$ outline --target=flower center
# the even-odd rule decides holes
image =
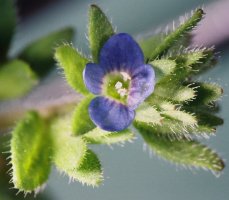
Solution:
[[[125,72],[111,72],[104,77],[103,84],[103,95],[107,96],[120,102],[125,104],[127,100],[131,78],[129,74]]]

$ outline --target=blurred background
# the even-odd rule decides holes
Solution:
[[[171,23],[173,19],[177,19],[179,16],[189,12],[199,6],[203,7],[206,13],[206,17],[195,31],[192,45],[205,45],[209,46],[216,45],[216,51],[220,52],[221,59],[217,67],[204,76],[199,78],[202,80],[210,80],[219,84],[224,88],[224,96],[221,101],[222,109],[220,112],[220,116],[225,119],[225,124],[219,128],[215,137],[203,142],[218,151],[222,157],[229,161],[229,136],[228,132],[229,126],[229,105],[228,96],[229,90],[228,86],[229,66],[229,0],[191,0],[187,1],[181,0],[105,0],[18,0],[17,5],[20,18],[10,54],[12,56],[14,55],[30,42],[43,35],[63,27],[70,26],[74,27],[76,34],[73,45],[89,55],[88,44],[86,37],[87,29],[87,11],[89,3],[95,3],[102,7],[106,14],[111,17],[113,23],[117,28],[117,32],[127,32],[133,35],[137,38],[154,31],[159,27]],[[90,200],[88,199],[111,200],[121,199],[130,200],[148,199],[167,200],[194,200],[225,200],[229,198],[229,170],[227,165],[221,177],[215,177],[212,173],[201,170],[197,171],[185,170],[151,155],[147,152],[143,152],[143,141],[139,138],[133,143],[127,143],[125,147],[115,146],[111,148],[104,146],[94,148],[101,160],[104,168],[104,183],[98,188],[94,188],[83,186],[79,183],[69,183],[68,178],[62,175],[54,170],[50,178],[45,191],[49,196],[44,199],[57,200]],[[54,70],[48,77],[25,98],[19,101],[6,102],[0,103],[0,114],[4,112],[9,112],[22,104],[27,107],[41,106],[51,104],[55,101],[77,98],[66,85],[58,70]]]

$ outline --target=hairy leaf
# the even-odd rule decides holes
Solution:
[[[11,41],[15,30],[16,24],[16,13],[13,0],[0,0],[0,61],[6,59],[7,53],[10,46]]]
[[[83,94],[87,94],[89,93],[85,86],[83,79],[83,71],[86,65],[89,61],[88,59],[84,57],[75,49],[72,46],[68,45],[63,45],[56,48],[55,54],[55,58],[60,66],[64,69],[64,73],[68,82],[69,85],[74,89],[79,92]]]
[[[143,104],[137,109],[136,113],[135,120],[139,122],[144,122],[146,123],[159,124],[160,126],[162,118],[160,114],[156,109],[149,105],[145,103]]]
[[[208,104],[213,102],[217,100],[221,97],[223,93],[223,89],[219,86],[215,84],[209,83],[205,83],[195,82],[197,83],[192,83],[192,87],[195,88],[196,93],[197,95],[195,99],[191,102],[190,101],[190,105],[201,105],[203,104],[208,105]]]
[[[11,147],[12,178],[15,188],[28,192],[36,189],[46,182],[48,178],[50,172],[51,166],[51,162],[52,150],[51,152],[52,145],[52,141],[49,132],[45,123],[41,117],[35,112],[29,112],[26,116],[22,121],[18,123],[12,134]]]
[[[113,27],[112,26],[108,19],[101,9],[96,5],[94,5],[94,4],[90,6],[89,11],[89,34],[88,32],[90,47],[91,51],[94,62],[98,62],[98,59],[99,53],[104,44],[114,33]]]
[[[36,85],[38,81],[36,76],[27,63],[24,62],[19,60],[14,60],[5,64],[0,70],[0,99],[7,99],[19,97],[23,96],[25,94],[30,91],[32,87]]]
[[[204,13],[203,14],[203,10],[199,9],[197,9],[194,13],[187,21],[183,23],[175,30],[166,36],[162,42],[153,50],[150,57],[150,62],[158,57],[159,57],[164,53],[169,50],[169,49],[178,39],[182,38],[184,34],[193,29],[202,18]]]
[[[54,66],[54,61],[53,57],[54,49],[58,44],[65,42],[71,42],[74,33],[72,28],[66,28],[59,31],[54,32],[35,41],[25,47],[19,55],[20,58],[26,61],[30,64],[32,68],[39,76],[43,76],[49,72]]]
[[[94,129],[87,133],[83,136],[85,140],[89,143],[94,144],[105,144],[110,145],[116,143],[122,143],[126,141],[130,141],[134,138],[134,134],[129,130],[128,129],[118,132],[108,132],[101,129],[97,127],[97,128]]]
[[[189,59],[189,61],[191,56],[194,62],[191,63],[192,67],[193,75],[202,73],[209,69],[216,64],[217,60],[217,59],[214,52],[214,48],[204,48],[202,49],[198,49],[193,52],[194,53],[190,52]],[[194,58],[195,56],[195,60]]]
[[[155,60],[150,63],[154,67],[156,74],[157,81],[158,81],[165,76],[169,75],[170,74],[175,70],[176,66],[176,62],[174,60],[164,59],[158,59],[160,60]]]
[[[155,95],[154,94],[154,93],[146,99],[145,102],[151,106],[152,106],[156,107],[159,111],[168,110],[175,110],[177,105],[167,100],[166,99],[166,98]]]
[[[158,155],[170,161],[178,164],[185,165],[193,167],[199,167],[210,170],[218,172],[222,171],[224,167],[224,163],[222,159],[212,150],[197,141],[184,138],[180,138],[179,140],[173,139],[172,141],[169,136],[164,134],[162,136],[159,132],[154,132],[151,127],[143,125],[138,123],[137,128],[145,141],[154,152]]]
[[[195,117],[192,115],[186,112],[179,110],[167,110],[160,113],[162,114],[160,115],[165,116],[174,120],[176,120],[182,122],[185,127],[188,126],[196,126],[197,124],[197,122],[196,117]]]
[[[190,87],[186,86],[176,85],[164,83],[165,84],[157,84],[155,87],[154,93],[149,97],[147,101],[151,101],[152,99],[152,102],[156,95],[157,96],[163,99],[173,102],[177,103],[189,101],[193,99],[196,95],[196,93],[194,89]]]
[[[69,175],[75,171],[76,169],[80,164],[84,158],[86,154],[87,149],[86,144],[80,137],[73,137],[71,131],[71,127],[69,123],[70,118],[69,116],[59,117],[53,120],[52,124],[51,125],[51,132],[53,139],[54,144],[53,153],[53,159],[55,164],[59,170],[63,171],[67,174]]]
[[[70,124],[69,125],[70,115],[65,117],[59,117],[53,120],[51,127],[51,131],[53,138],[54,144],[54,148],[53,150],[54,154],[53,159],[55,164],[59,170],[67,174],[71,178],[79,181],[88,185],[96,186],[100,183],[102,179],[102,175],[101,168],[99,161],[96,156],[92,151],[88,150],[85,142],[82,137],[76,137],[72,136],[72,130]]]
[[[101,183],[103,179],[102,168],[99,160],[97,156],[93,151],[88,149],[85,156],[83,160],[80,164],[80,165],[75,172],[74,170],[72,174],[70,174],[70,175],[77,178],[77,180],[84,184],[95,186],[97,186]]]
[[[88,112],[88,107],[91,101],[94,97],[93,95],[89,95],[84,99],[77,105],[73,115],[72,124],[73,130],[73,134],[76,135],[81,135],[86,133],[96,127],[94,123],[92,122]]]

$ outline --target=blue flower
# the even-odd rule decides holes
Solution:
[[[83,73],[83,77],[85,84],[89,91],[98,96],[92,100],[89,106],[89,114],[92,121],[99,127],[108,131],[119,131],[123,130],[129,126],[135,117],[135,109],[153,92],[155,83],[155,75],[152,66],[144,63],[144,56],[142,51],[138,44],[133,39],[131,36],[125,33],[120,33],[114,35],[108,40],[100,51],[99,60],[99,64],[91,63],[87,64]]]

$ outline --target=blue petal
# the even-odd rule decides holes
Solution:
[[[101,93],[102,83],[103,83],[104,71],[101,66],[97,65],[99,64],[88,63],[85,68],[83,74],[83,79],[85,84],[88,89],[88,90],[94,94],[99,94]]]
[[[105,44],[101,50],[100,55],[99,61],[102,68],[106,69],[107,73],[108,72],[116,70],[118,71],[122,70],[127,72],[131,72],[134,69],[144,64],[144,56],[142,51],[138,44],[135,42],[131,36],[125,33],[120,33],[111,37]]]
[[[133,74],[129,93],[128,98],[128,105],[131,110],[136,109],[139,104],[141,103],[153,92],[155,84],[155,74],[153,69],[151,65],[145,64],[136,69]]]
[[[119,131],[123,130],[129,126],[133,120],[135,116],[135,111],[129,111],[128,107],[113,100],[100,96],[92,100],[89,106],[89,114],[93,122],[99,127],[104,130],[109,131]]]

